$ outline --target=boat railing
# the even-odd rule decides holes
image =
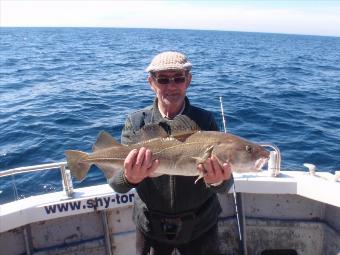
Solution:
[[[68,167],[66,162],[59,162],[57,163],[53,163],[36,165],[32,166],[22,167],[15,168],[3,171],[0,171],[0,177],[11,176],[19,174],[26,173],[41,171],[52,170],[60,170],[62,179],[63,190],[68,198],[71,198],[73,193],[73,185],[70,170],[66,168]]]
[[[279,175],[280,174],[281,166],[281,153],[279,149],[276,145],[268,143],[262,143],[264,144],[259,144],[263,147],[268,147],[273,149],[273,151],[270,151],[270,156],[268,162],[268,171],[270,176],[275,177]]]
[[[11,176],[19,174],[49,170],[60,170],[62,179],[63,190],[68,198],[71,198],[73,194],[73,184],[70,170],[67,167],[67,162],[59,162],[57,163],[43,164],[31,166],[15,168],[3,171],[0,171],[0,177]],[[268,161],[268,170],[269,176],[275,177],[279,175],[281,166],[281,154],[279,148],[275,145],[267,143],[260,145],[263,147],[268,147],[273,149],[273,151],[270,151],[270,157]]]

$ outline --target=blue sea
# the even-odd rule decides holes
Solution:
[[[305,170],[303,163],[314,163],[319,171],[332,172],[340,169],[340,38],[296,35],[213,31],[150,29],[79,28],[0,28],[0,171],[22,166],[65,161],[64,150],[71,149],[90,151],[98,133],[102,130],[106,130],[119,140],[126,116],[131,112],[151,104],[155,98],[146,80],[147,74],[144,70],[154,55],[162,51],[173,50],[184,52],[193,64],[193,80],[188,92],[191,103],[214,112],[217,120],[222,128],[219,98],[222,95],[228,131],[256,142],[274,143],[282,151],[282,170]],[[0,203],[16,200],[13,190],[17,189],[19,199],[33,195],[62,190],[59,171],[46,171],[0,178]],[[81,182],[74,181],[75,187],[106,183],[103,174],[94,167],[85,181]]]

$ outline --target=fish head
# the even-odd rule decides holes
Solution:
[[[257,172],[261,171],[263,166],[267,163],[270,154],[265,148],[257,144],[248,141],[242,138],[235,136],[231,136],[233,137],[228,137],[227,141],[221,143],[214,148],[214,153],[222,162],[229,162],[230,165],[233,172],[241,173],[246,172]]]

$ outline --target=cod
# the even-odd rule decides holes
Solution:
[[[93,147],[93,153],[86,153],[81,151],[71,150],[65,151],[67,165],[74,177],[80,181],[85,178],[91,166],[95,165],[102,170],[106,178],[112,178],[116,171],[122,170],[124,161],[131,150],[143,147],[150,149],[153,153],[153,160],[159,159],[160,164],[151,177],[155,177],[164,175],[198,176],[196,182],[204,175],[197,170],[197,165],[203,162],[211,156],[215,156],[221,165],[225,162],[229,163],[233,172],[256,172],[260,171],[269,158],[269,153],[261,146],[229,133],[224,133],[216,131],[201,131],[196,123],[184,115],[180,115],[170,121],[160,122],[156,124],[145,125],[141,130],[135,133],[133,143],[128,145],[120,144],[109,134],[104,131],[100,133]]]

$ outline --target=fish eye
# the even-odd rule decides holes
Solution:
[[[253,150],[251,146],[250,145],[246,145],[245,149],[246,149],[247,152],[251,153]]]

